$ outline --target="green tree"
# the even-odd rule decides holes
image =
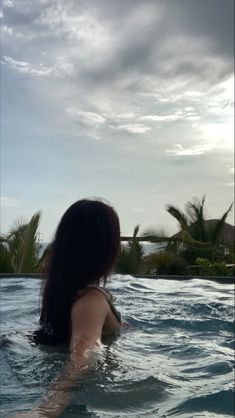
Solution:
[[[8,234],[2,235],[0,237],[0,264],[1,272],[28,273],[33,273],[37,271],[37,269],[39,258],[40,245],[38,240],[38,236],[37,232],[40,220],[41,212],[36,212],[32,217],[29,223],[25,224],[19,221],[16,222],[10,230]]]
[[[122,246],[119,257],[116,264],[116,272],[122,274],[136,274],[139,272],[143,256],[143,246],[141,245],[137,236],[139,232],[139,225],[137,225],[134,230],[133,237],[131,241],[125,246]]]
[[[209,260],[202,258],[197,258],[195,262],[196,264],[200,266],[201,272],[202,275],[213,276],[229,276],[229,270],[225,263],[226,262],[215,262],[211,263]]]
[[[201,257],[211,259],[219,259],[224,256],[224,249],[220,239],[225,223],[227,217],[232,208],[233,204],[231,204],[226,212],[218,219],[212,222],[207,222],[205,214],[205,196],[201,199],[195,198],[191,201],[187,202],[185,206],[185,212],[182,211],[174,205],[167,205],[167,212],[175,218],[178,224],[179,232],[171,237],[164,236],[155,232],[148,232],[144,235],[149,237],[152,242],[166,242],[166,249],[184,256],[187,261],[194,262],[196,258]]]

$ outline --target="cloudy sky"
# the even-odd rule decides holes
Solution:
[[[206,194],[208,217],[215,218],[222,214],[233,200],[233,103],[234,99],[233,86],[234,56],[233,33],[233,0],[50,0],[3,0],[1,8],[1,82],[2,86],[1,129],[1,196],[1,220],[3,232],[18,217],[28,220],[36,210],[42,209],[41,233],[42,240],[46,241],[50,238],[64,210],[77,199],[92,196],[104,197],[114,205],[120,216],[123,234],[130,234],[137,223],[143,229],[154,224],[175,231],[175,222],[165,210],[167,202],[181,207],[194,196]],[[233,222],[232,212],[228,221]]]

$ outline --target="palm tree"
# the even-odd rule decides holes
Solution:
[[[41,212],[36,212],[32,217],[28,224],[24,224],[18,220],[11,229],[8,234],[0,236],[0,249],[2,264],[11,271],[8,272],[21,273],[34,273],[37,269],[39,256],[40,244],[39,244],[37,232],[40,220]]]
[[[216,257],[216,255],[221,248],[220,241],[221,236],[225,223],[227,217],[232,208],[233,204],[231,204],[226,212],[218,219],[211,222],[206,220],[205,215],[205,196],[201,199],[195,198],[191,201],[187,202],[185,206],[185,213],[173,205],[167,205],[167,212],[173,216],[177,220],[179,228],[179,232],[171,237],[164,236],[153,232],[144,235],[148,235],[150,240],[154,242],[167,242],[167,249],[173,250],[177,253],[183,253],[190,261],[194,261],[198,257],[206,256],[208,258]]]
[[[127,246],[122,246],[121,250],[116,266],[116,271],[117,273],[126,274],[137,274],[139,271],[143,256],[144,250],[143,252],[143,247],[140,243],[137,237],[137,236],[139,232],[139,225],[137,225],[134,230],[133,237],[131,241],[130,242],[129,241]]]

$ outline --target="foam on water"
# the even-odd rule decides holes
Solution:
[[[114,418],[130,416],[135,418],[146,417],[204,417],[213,418],[234,416],[233,387],[234,346],[233,333],[233,284],[223,284],[197,279],[187,281],[139,278],[128,276],[114,276],[109,287],[117,298],[116,305],[130,325],[129,329],[122,332],[120,337],[107,346],[103,357],[92,371],[78,384],[72,390],[72,401],[61,417],[95,417]],[[0,357],[2,378],[1,383],[1,403],[0,416],[4,418],[22,410],[28,410],[45,394],[53,379],[62,369],[64,362],[68,355],[68,347],[45,347],[33,346],[29,341],[28,332],[36,328],[39,314],[39,299],[40,281],[35,279],[12,279],[0,279],[1,293],[1,326]]]

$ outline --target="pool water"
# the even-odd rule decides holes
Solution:
[[[104,418],[139,417],[194,417],[228,417],[234,415],[233,384],[234,377],[233,336],[233,285],[198,279],[184,281],[163,279],[135,278],[128,276],[113,276],[109,288],[116,297],[116,305],[130,325],[129,329],[123,331],[119,337],[105,348],[104,356],[97,365],[83,380],[72,389],[72,401],[60,417],[99,417]],[[0,414],[2,418],[10,416],[17,412],[30,410],[46,393],[51,381],[59,373],[68,354],[67,346],[51,347],[33,346],[28,339],[27,333],[37,327],[39,315],[39,302],[40,280],[27,278],[19,279],[0,279],[1,293],[1,338],[0,343],[1,381],[1,401]]]

